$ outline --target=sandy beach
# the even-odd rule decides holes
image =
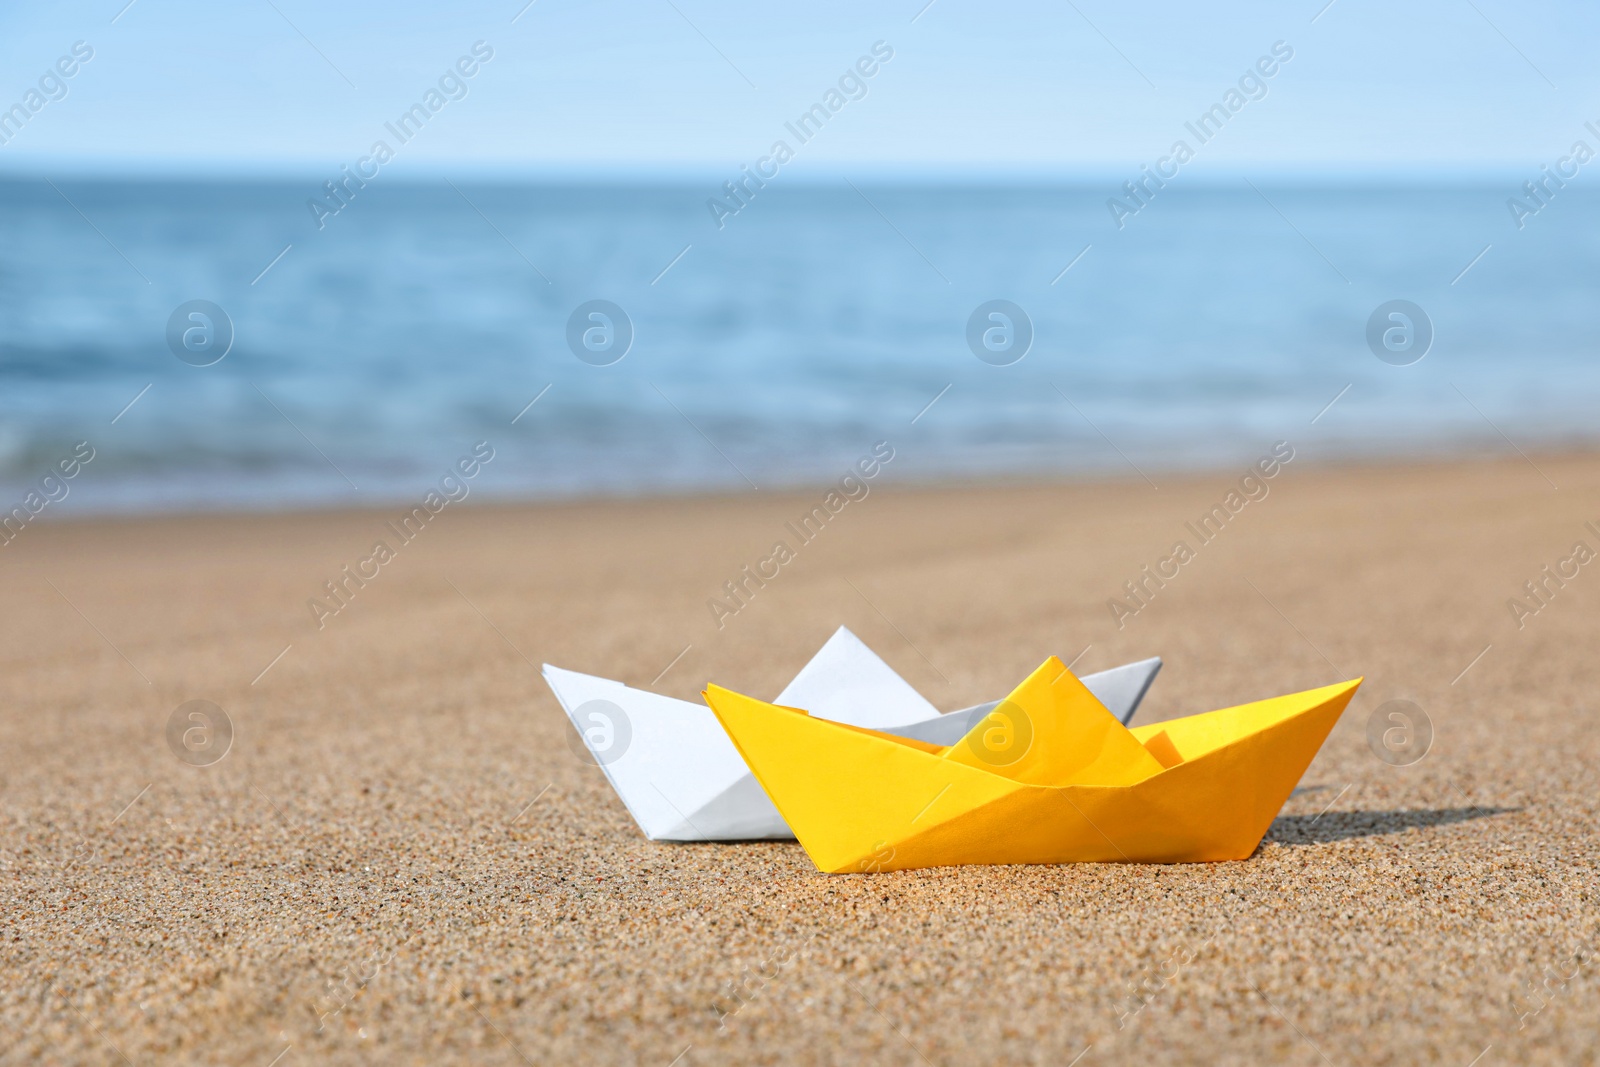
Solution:
[[[1595,1063],[1600,999],[1595,979],[1597,816],[1594,631],[1600,574],[1574,546],[1599,549],[1600,457],[1515,457],[1431,464],[1320,468],[1298,458],[1252,493],[1238,470],[1092,483],[913,489],[875,483],[803,544],[787,531],[826,489],[713,498],[445,508],[408,542],[391,525],[406,510],[36,522],[0,549],[7,601],[0,721],[0,1063],[358,1063],[1083,1063]],[[710,680],[767,699],[843,623],[945,710],[1001,696],[1051,653],[1089,672],[1158,653],[1166,664],[1136,722],[1150,722],[1365,676],[1365,684],[1252,859],[1215,865],[954,868],[853,876],[821,876],[797,844],[659,845],[646,842],[598,770],[573,756],[570,727],[538,674],[543,661],[691,699]],[[1391,765],[1368,744],[1368,717],[1395,699],[1413,700],[1432,722],[1432,747],[1414,764]],[[192,699],[214,702],[233,728],[227,755],[203,767],[182,763],[167,741],[173,711]],[[731,605],[725,588],[782,540],[795,557]],[[1192,557],[1131,600],[1126,585],[1159,568],[1182,540]]]

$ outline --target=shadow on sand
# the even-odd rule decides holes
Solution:
[[[1473,807],[1434,809],[1358,811],[1331,811],[1316,815],[1281,816],[1274,821],[1264,841],[1287,846],[1319,844],[1356,838],[1397,833],[1414,828],[1430,828],[1519,811],[1523,808]]]

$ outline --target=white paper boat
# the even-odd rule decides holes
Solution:
[[[633,817],[650,840],[682,842],[793,839],[793,835],[708,707],[632,688],[623,683],[544,665],[542,674],[581,737],[592,761],[599,765]],[[841,627],[775,700],[775,704],[805,709],[815,716],[945,745],[955,743],[999,701],[942,714],[846,628]],[[1161,667],[1160,658],[1151,658],[1080,678],[1087,688],[1126,725]]]

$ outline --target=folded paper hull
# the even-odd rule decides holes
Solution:
[[[705,706],[627,687],[619,682],[544,665],[544,676],[593,758],[646,836],[657,841],[715,841],[793,839],[792,833],[753,777],[720,725]]]
[[[832,874],[966,864],[1045,864],[1075,862],[1189,862],[1245,859],[1251,855],[1352,696],[1358,681],[1135,729],[1136,739],[1181,761],[1131,786],[1032,786],[869,731],[854,729],[712,687],[705,696],[738,749],[818,868]]]
[[[791,840],[795,836],[751,772],[708,707],[632,688],[608,679],[544,665],[544,677],[596,762],[645,834],[652,840],[679,842],[759,840]],[[931,740],[964,735],[975,712],[986,712],[991,705],[942,714],[842,626],[779,696],[779,703],[805,704],[815,713],[836,720]],[[1084,681],[1123,721],[1132,716],[1162,663],[1152,658],[1084,677]]]

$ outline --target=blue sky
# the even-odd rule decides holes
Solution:
[[[1483,0],[1429,0],[1404,8],[1379,0],[1199,6],[1165,1],[983,4],[960,0],[782,5],[675,0],[584,3],[513,0],[451,4],[242,0],[221,4],[179,0],[102,0],[0,7],[0,109],[19,101],[81,39],[95,54],[0,152],[0,173],[329,171],[354,161],[478,39],[495,55],[397,156],[396,167],[414,174],[489,172],[729,172],[754,161],[880,39],[895,53],[792,164],[799,173],[1065,175],[1151,163],[1280,39],[1295,54],[1202,154],[1201,170],[1410,171],[1441,177],[1466,169],[1525,172],[1558,158],[1600,112],[1592,50],[1600,17],[1594,5]]]

